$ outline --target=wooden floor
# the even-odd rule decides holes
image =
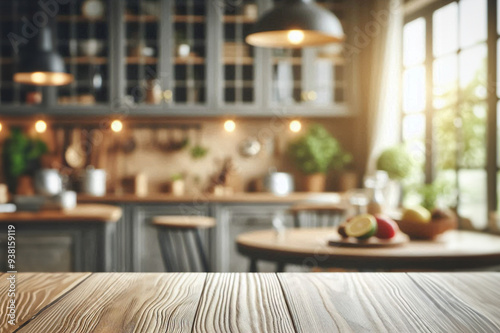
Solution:
[[[12,326],[7,323],[8,288],[7,273],[0,276],[0,332],[66,332],[71,333],[90,332],[326,332],[500,332],[500,273],[341,273],[229,274],[219,273],[209,274],[179,273],[175,274],[157,273],[59,273],[55,274],[33,273],[21,273],[17,275],[16,298],[16,325]]]

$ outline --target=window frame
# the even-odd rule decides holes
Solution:
[[[484,100],[487,108],[486,129],[486,159],[485,163],[487,196],[487,229],[495,231],[494,221],[488,216],[499,208],[497,186],[497,175],[500,171],[500,167],[497,163],[500,152],[498,152],[497,141],[500,137],[497,137],[497,119],[498,115],[497,106],[500,102],[500,98],[497,94],[497,58],[498,54],[497,43],[500,43],[500,35],[498,31],[497,0],[486,0],[487,6],[487,36],[486,41],[462,48],[459,44],[457,51],[449,54],[459,54],[463,51],[484,43],[487,48],[487,80],[486,84],[487,94]],[[433,103],[433,62],[443,56],[435,57],[433,53],[433,15],[436,10],[452,3],[459,5],[461,0],[437,0],[410,14],[405,15],[403,25],[422,17],[425,22],[425,59],[423,63],[426,71],[426,99],[425,110],[421,112],[425,117],[425,163],[424,167],[425,183],[432,183],[436,176],[435,157],[436,146],[434,142],[433,117],[435,110]],[[405,117],[410,114],[405,113],[401,104],[400,119],[401,125]],[[460,106],[460,98],[458,98],[453,109],[457,110]],[[403,126],[401,126],[400,139],[403,143]],[[456,167],[458,184],[458,170],[463,169],[457,163]],[[460,205],[460,193],[457,193],[457,205]],[[406,68],[402,63],[401,71],[403,76]],[[404,36],[401,34],[402,46],[404,42]]]

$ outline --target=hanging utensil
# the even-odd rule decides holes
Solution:
[[[190,153],[192,158],[195,159],[200,159],[206,156],[209,150],[209,149],[203,146],[202,146],[201,142],[202,136],[202,130],[199,126],[196,130],[195,134],[196,136],[195,141],[195,145],[191,148]]]
[[[84,166],[86,159],[86,155],[82,148],[81,143],[81,130],[73,129],[72,133],[72,137],[71,144],[66,150],[65,155],[65,159],[68,165],[73,168],[81,168]]]
[[[241,156],[246,157],[253,157],[257,155],[261,150],[262,146],[260,142],[255,138],[253,137],[249,137],[241,142],[239,145],[239,152]]]

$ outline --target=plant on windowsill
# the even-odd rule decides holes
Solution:
[[[48,148],[45,142],[37,138],[31,138],[25,134],[20,128],[12,128],[9,136],[5,141],[2,148],[2,159],[4,175],[10,192],[20,194],[33,194],[33,185],[32,178],[36,170],[41,167],[41,157],[48,152]]]
[[[404,145],[397,145],[384,150],[378,157],[376,164],[377,170],[386,171],[391,181],[388,183],[387,199],[387,206],[391,208],[395,208],[401,205],[403,197],[403,189],[402,182],[410,176],[413,170],[413,163],[412,159]]]
[[[313,124],[304,135],[291,142],[288,147],[288,153],[296,166],[305,176],[305,190],[309,192],[321,192],[325,190],[326,178],[326,173],[331,169],[341,169],[352,160],[352,156],[343,151],[338,141],[321,125],[317,124]]]

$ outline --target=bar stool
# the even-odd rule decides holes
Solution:
[[[294,227],[298,228],[309,227],[311,228],[316,227],[331,227],[340,225],[346,216],[347,212],[347,207],[342,204],[306,203],[298,203],[292,206],[289,210],[294,220]]]
[[[210,217],[202,216],[157,216],[152,219],[152,223],[157,229],[162,257],[165,267],[168,272],[209,272],[210,268],[202,242],[200,232],[201,229],[209,229],[215,227],[215,219]]]

